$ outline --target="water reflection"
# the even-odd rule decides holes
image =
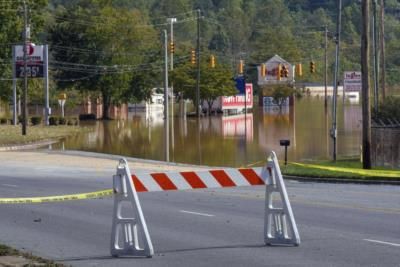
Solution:
[[[279,140],[284,139],[292,140],[288,152],[288,161],[314,158],[331,158],[332,145],[329,136],[329,129],[331,125],[331,119],[330,108],[325,109],[323,99],[305,98],[296,102],[294,106],[279,108],[265,109],[261,107],[255,107],[252,113],[229,116],[216,116],[200,118],[184,118],[175,117],[173,128],[174,146],[170,148],[170,160],[176,162],[199,164],[214,166],[245,166],[265,159],[267,154],[272,150],[276,151],[279,157],[283,158],[284,149],[279,145]],[[82,150],[158,160],[164,160],[164,122],[162,113],[155,113],[149,114],[137,112],[128,113],[128,120],[98,121],[91,123],[95,131],[68,138],[52,149],[61,149],[62,144],[66,149]],[[349,156],[358,155],[360,151],[361,115],[360,105],[344,104],[340,103],[338,109],[338,156]]]

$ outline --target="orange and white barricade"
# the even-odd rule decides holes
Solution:
[[[125,159],[121,159],[117,167],[117,174],[113,177],[114,191],[114,206],[111,243],[111,255],[116,256],[141,256],[150,257],[155,254],[137,193],[142,192],[173,190],[181,190],[243,186],[266,185],[264,231],[264,240],[266,245],[281,244],[299,246],[300,238],[290,203],[276,155],[272,152],[265,167],[257,168],[224,169],[200,171],[171,172],[143,174],[131,174]],[[127,202],[131,209],[130,214],[134,217],[122,217],[123,202]],[[280,203],[278,208],[274,206],[274,201],[277,202],[277,196]]]

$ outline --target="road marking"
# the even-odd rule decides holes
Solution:
[[[12,187],[19,187],[17,185],[9,184],[2,184],[3,186]]]
[[[180,210],[180,212],[185,213],[197,215],[202,216],[210,217],[214,217],[215,215],[203,213],[194,212],[182,210]]]
[[[387,242],[383,241],[376,240],[366,239],[362,239],[365,241],[376,243],[388,245],[399,247],[400,247],[400,244]]]

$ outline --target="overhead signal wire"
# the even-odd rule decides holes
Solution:
[[[169,22],[165,22],[157,24],[139,24],[130,26],[126,26],[124,27],[115,22],[114,23],[110,21],[107,22],[93,21],[90,22],[86,20],[74,19],[70,18],[66,18],[62,16],[51,14],[52,17],[57,20],[62,21],[69,22],[73,24],[83,25],[88,26],[98,26],[114,24],[119,26],[119,30],[121,27],[126,28],[141,28],[154,27],[152,28],[158,27],[165,26],[169,25]],[[196,18],[194,17],[188,17],[190,18],[186,18],[178,20],[173,24],[178,24],[196,20]],[[108,19],[116,17],[95,16],[91,17],[94,18],[106,18]]]
[[[71,51],[71,52],[79,54],[85,54],[89,53],[106,55],[110,54],[117,55],[132,55],[130,56],[139,55],[143,55],[150,56],[160,54],[160,51],[144,52],[139,51],[134,53],[130,52],[116,52],[110,51],[94,50],[86,49],[71,47],[64,46],[52,45],[51,50]]]
[[[77,63],[66,62],[56,61],[53,60],[48,63],[50,63],[49,68],[56,70],[64,70],[73,72],[84,73],[99,74],[97,75],[106,74],[121,73],[135,72],[142,71],[155,70],[162,69],[154,66],[160,66],[162,62],[158,61],[147,63],[135,65],[92,65]],[[187,60],[188,56],[179,56],[175,58],[177,63],[184,61],[182,60]]]
[[[167,20],[165,19],[173,17],[178,19],[181,15],[192,14],[192,15],[196,13],[196,10],[192,10],[190,11],[174,14],[152,18],[153,21],[162,20]]]

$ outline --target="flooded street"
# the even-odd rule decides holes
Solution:
[[[170,135],[170,161],[174,162],[207,165],[212,166],[231,166],[236,167],[258,165],[263,161],[271,150],[275,151],[280,159],[284,159],[284,148],[280,146],[280,139],[289,139],[288,156],[289,161],[308,159],[332,159],[332,146],[328,131],[331,127],[331,105],[325,113],[323,98],[305,97],[296,101],[295,105],[282,110],[265,108],[256,106],[251,113],[228,116],[215,116],[183,119],[176,116],[170,126],[173,131]],[[127,120],[84,122],[80,123],[93,125],[95,131],[68,138],[52,146],[53,149],[79,150],[121,155],[125,156],[157,160],[164,160],[164,125],[163,114],[155,112],[149,115],[141,112],[130,112]],[[361,133],[361,107],[357,104],[343,103],[338,100],[338,158],[346,156],[356,156],[360,155]]]

